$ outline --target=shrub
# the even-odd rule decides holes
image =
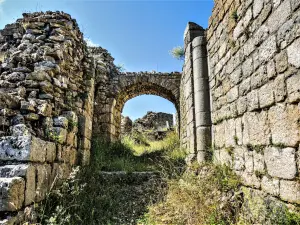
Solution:
[[[179,60],[184,60],[184,48],[180,46],[176,46],[178,47],[174,47],[170,52],[171,55],[175,58]]]

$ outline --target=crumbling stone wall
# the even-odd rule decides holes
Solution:
[[[127,116],[125,118],[122,114],[121,116],[121,135],[125,135],[131,133],[133,127],[133,123],[131,119]]]
[[[135,120],[133,126],[134,129],[142,131],[149,130],[165,130],[170,128],[173,127],[173,114],[165,113],[161,112],[155,113],[157,112],[148,111],[146,115],[141,118]]]
[[[300,166],[299,149],[299,124],[300,114],[299,110],[300,94],[299,90],[300,80],[300,0],[284,0],[274,1],[268,0],[226,1],[216,0],[212,15],[209,21],[209,28],[207,32],[209,61],[210,72],[209,77],[212,100],[212,110],[214,161],[229,165],[241,176],[244,184],[248,188],[248,197],[258,198],[264,203],[267,195],[269,199],[275,200],[279,199],[292,204],[300,204],[300,194],[299,171]],[[267,224],[262,215],[263,210],[255,215],[251,213],[244,219],[251,223]]]
[[[73,165],[89,163],[92,124],[94,88],[94,59],[89,56],[80,31],[76,22],[67,14],[60,12],[43,13],[23,14],[24,17],[13,24],[7,25],[0,33],[0,124],[0,210],[1,218],[16,215],[17,211],[33,203],[43,200],[50,187],[69,175]],[[9,220],[22,220],[23,213],[18,216]]]
[[[121,128],[121,113],[126,102],[127,101],[137,96],[145,94],[150,94],[159,96],[165,98],[173,103],[179,113],[179,92],[181,73],[175,72],[169,73],[147,72],[142,72],[138,73],[134,72],[119,73],[114,71],[107,75],[106,82],[96,85],[94,121],[95,124],[93,134],[97,137],[101,136],[113,141],[119,139]],[[97,90],[101,90],[98,93]]]

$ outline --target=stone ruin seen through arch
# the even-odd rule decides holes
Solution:
[[[226,1],[216,0],[207,30],[194,23],[188,23],[184,35],[185,62],[182,73],[119,73],[109,52],[103,48],[87,47],[76,22],[70,15],[60,12],[33,13],[25,14],[14,23],[6,26],[0,33],[0,211],[1,219],[11,216],[11,221],[17,221],[22,215],[24,208],[44,199],[54,179],[61,180],[67,177],[74,165],[86,165],[89,161],[92,136],[102,135],[112,141],[116,140],[120,133],[120,121],[122,108],[126,101],[141,94],[154,94],[165,98],[173,102],[179,115],[181,145],[188,152],[187,163],[209,161],[213,163],[228,165],[241,177],[245,193],[244,198],[255,198],[264,203],[271,201],[281,205],[300,206],[300,187],[299,180],[300,158],[299,146],[300,140],[300,114],[299,110],[300,98],[299,86],[300,78],[300,29],[299,24],[300,2],[296,0],[286,0],[274,3],[257,0],[243,1]],[[232,17],[238,13],[238,18]]]

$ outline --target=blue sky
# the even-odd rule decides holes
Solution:
[[[176,0],[172,1],[144,0],[127,1],[123,0],[116,1],[112,0],[4,0],[0,0],[0,30],[7,24],[13,22],[17,19],[22,17],[22,13],[27,12],[54,10],[64,11],[76,19],[82,32],[88,38],[94,43],[99,45],[109,51],[115,59],[115,64],[124,64],[126,71],[150,71],[154,70],[162,72],[182,71],[182,62],[172,58],[168,52],[174,47],[183,45],[183,33],[188,21],[195,22],[207,29],[208,19],[211,14],[213,4],[213,0],[204,0],[182,1]],[[128,101],[124,107],[123,114],[135,119],[142,116],[148,111],[158,111],[174,113],[175,109],[173,105],[165,99],[154,96],[146,96],[142,95]]]

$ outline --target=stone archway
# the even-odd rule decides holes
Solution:
[[[147,94],[156,95],[165,98],[174,104],[178,115],[180,114],[179,107],[180,83],[181,77],[181,73],[173,72],[171,73],[121,73],[111,77],[109,80],[109,87],[106,91],[107,103],[106,107],[99,113],[94,113],[94,135],[105,136],[111,141],[118,139],[120,132],[121,114],[125,103],[129,100],[140,95]],[[95,103],[99,102],[101,97],[103,98],[104,92],[100,93],[96,93]]]

